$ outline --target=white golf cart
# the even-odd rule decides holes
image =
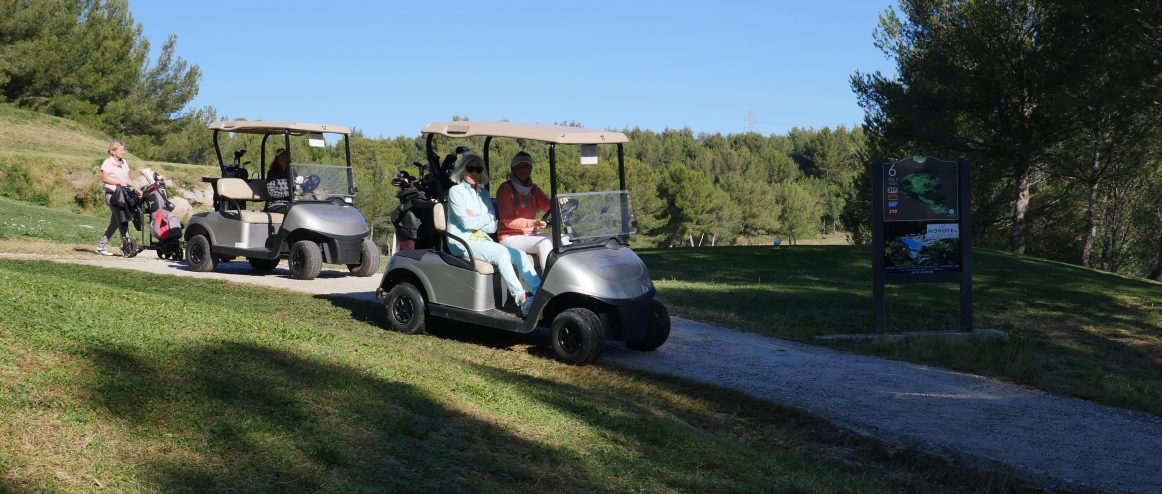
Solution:
[[[428,159],[428,190],[437,190],[434,207],[411,210],[425,214],[421,221],[431,225],[429,238],[418,239],[415,250],[397,251],[390,260],[376,295],[384,300],[387,322],[391,329],[410,334],[422,332],[428,315],[522,333],[533,332],[541,321],[550,324],[550,337],[555,355],[568,364],[585,364],[597,360],[607,339],[624,341],[632,350],[653,351],[669,337],[670,321],[666,307],[655,298],[655,290],[643,262],[629,247],[629,237],[635,228],[625,180],[623,145],[629,139],[622,133],[561,126],[459,121],[427,124],[424,129]],[[492,167],[489,152],[494,138],[515,139],[525,147],[541,143],[548,146],[551,209],[544,217],[551,226],[553,249],[546,261],[541,283],[527,317],[521,315],[491,264],[468,257],[463,259],[449,252],[448,244],[466,242],[445,231],[447,208],[443,207],[448,169],[460,147],[441,163],[433,145],[435,137],[452,138],[483,137],[483,158],[496,184],[504,174]],[[619,191],[563,193],[558,192],[557,147],[580,146],[581,163],[597,163],[599,146],[616,145]],[[508,171],[507,156],[499,168]]]
[[[219,121],[211,124],[214,146],[221,169],[221,178],[205,177],[214,189],[214,211],[194,214],[185,231],[188,267],[194,271],[212,271],[220,262],[244,256],[258,273],[273,271],[283,257],[287,257],[291,276],[296,279],[311,280],[320,274],[322,263],[343,264],[356,276],[367,277],[377,273],[379,265],[379,250],[368,237],[370,232],[364,217],[354,206],[355,189],[348,138],[350,130],[342,126],[262,121]],[[268,155],[268,145],[292,151],[292,138],[308,140],[308,147],[324,147],[324,134],[341,135],[344,148],[345,165],[296,163],[291,155],[289,169],[292,190],[290,204],[284,213],[263,211],[263,205],[268,201],[266,184]],[[240,149],[235,151],[233,164],[223,160],[218,136],[222,132],[262,135],[258,176],[252,179],[240,159],[247,151]]]

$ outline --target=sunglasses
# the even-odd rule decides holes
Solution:
[[[470,166],[465,168],[466,172],[476,173],[480,173],[484,171],[483,167],[474,166]]]

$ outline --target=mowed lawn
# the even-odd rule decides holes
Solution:
[[[823,342],[813,336],[872,332],[873,314],[870,246],[763,246],[639,250],[662,297],[675,314],[779,337],[975,373],[1029,385],[1053,392],[1162,415],[1162,284],[989,249],[974,249],[974,327],[1007,330],[1009,341],[950,341],[916,338],[901,342],[865,341]],[[953,283],[888,286],[888,332],[959,329],[959,284]]]
[[[910,451],[892,450],[797,412],[728,391],[602,365],[571,367],[558,362],[542,347],[524,337],[446,326],[430,335],[408,336],[381,330],[379,306],[226,283],[38,261],[0,261],[0,492],[903,492],[1022,491],[1022,484],[1002,474],[979,472]]]

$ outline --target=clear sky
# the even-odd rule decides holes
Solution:
[[[506,120],[531,123],[578,122],[587,127],[614,129],[638,127],[655,131],[687,127],[696,132],[746,132],[750,112],[755,132],[780,135],[795,127],[815,128],[860,125],[863,115],[848,82],[854,71],[893,73],[893,65],[872,43],[879,14],[895,4],[894,0],[638,1],[390,1],[130,0],[130,10],[156,52],[168,36],[177,35],[176,55],[202,68],[200,91],[192,107],[213,106],[221,117],[326,123],[358,128],[371,137],[415,136],[426,122],[448,120],[455,114],[474,120]]]

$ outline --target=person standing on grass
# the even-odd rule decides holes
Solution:
[[[119,208],[114,206],[112,200],[119,187],[132,187],[129,181],[129,167],[124,158],[125,148],[124,142],[120,140],[113,140],[110,144],[108,150],[109,156],[101,165],[100,170],[105,202],[110,209],[111,215],[108,226],[100,240],[96,249],[97,254],[112,256],[116,254],[106,250],[109,240],[114,231],[119,231],[123,239],[128,233],[128,223]],[[140,196],[140,191],[134,191]]]

